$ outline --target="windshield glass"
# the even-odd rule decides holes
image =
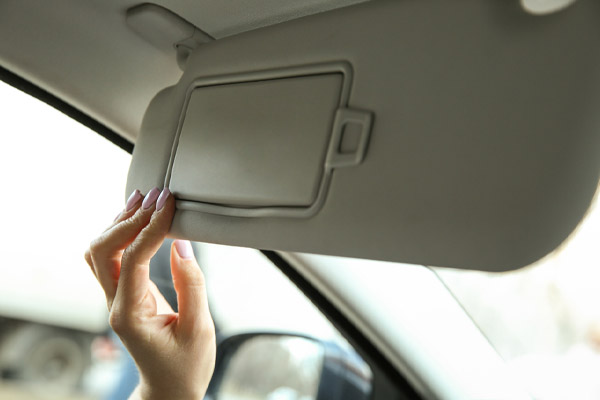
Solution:
[[[600,380],[597,375],[600,368],[600,249],[597,244],[600,237],[600,211],[596,197],[585,219],[571,236],[559,249],[531,266],[511,272],[493,273],[436,268],[435,270],[521,382],[536,399],[600,399]]]
[[[596,198],[583,222],[563,245],[550,255],[530,266],[510,272],[496,273],[427,267],[375,261],[302,254],[288,254],[289,259],[306,267],[317,281],[325,282],[325,286],[369,326],[375,336],[383,338],[407,365],[406,375],[416,372],[413,383],[441,398],[522,398],[521,393],[542,400],[567,399],[600,399],[600,382],[597,372],[600,368],[600,251],[596,243],[600,235],[600,209]]]

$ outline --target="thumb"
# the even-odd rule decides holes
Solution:
[[[195,258],[192,247],[190,242],[186,240],[175,240],[172,245],[171,250],[171,271],[173,278],[174,287],[177,293],[179,319],[178,320],[178,328],[185,336],[200,332],[205,323],[212,323],[212,319],[209,310],[204,276]]]

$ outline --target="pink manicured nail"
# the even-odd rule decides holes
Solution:
[[[190,242],[186,240],[175,240],[175,246],[180,257],[184,259],[192,259],[194,256],[193,250]]]
[[[130,196],[127,201],[126,206],[126,212],[130,211],[137,203],[142,197],[142,195],[139,190],[136,189]]]
[[[158,188],[156,187],[155,187],[147,193],[142,204],[142,208],[145,210],[151,207],[156,201],[158,197],[160,192]]]
[[[159,211],[163,208],[166,203],[167,200],[171,193],[168,188],[164,188],[159,197],[157,202],[157,206],[156,210]]]

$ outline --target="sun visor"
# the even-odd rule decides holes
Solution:
[[[405,1],[378,1],[365,3],[267,27],[202,45],[191,54],[179,83],[159,93],[148,107],[136,145],[128,181],[128,192],[166,186],[176,195],[177,209],[171,234],[194,240],[265,249],[337,255],[458,268],[503,271],[525,266],[548,254],[568,237],[585,213],[596,190],[600,169],[600,56],[600,3],[583,0],[560,12],[545,16],[528,15],[516,2],[470,0],[461,2]]]

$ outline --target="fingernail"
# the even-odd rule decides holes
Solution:
[[[142,204],[142,208],[145,210],[151,207],[156,201],[160,193],[158,188],[156,187],[155,187],[147,193]]]
[[[190,242],[186,240],[175,240],[175,246],[180,257],[184,259],[190,259],[194,257],[193,250]]]
[[[164,188],[161,193],[159,197],[157,202],[157,206],[156,210],[159,211],[164,207],[168,198],[171,193],[168,188]]]
[[[119,212],[114,219],[113,222],[118,221],[116,220],[120,217],[121,213],[122,212]]]
[[[130,196],[127,201],[126,206],[126,210],[127,212],[131,210],[137,203],[142,197],[141,193],[140,191],[136,189]]]

